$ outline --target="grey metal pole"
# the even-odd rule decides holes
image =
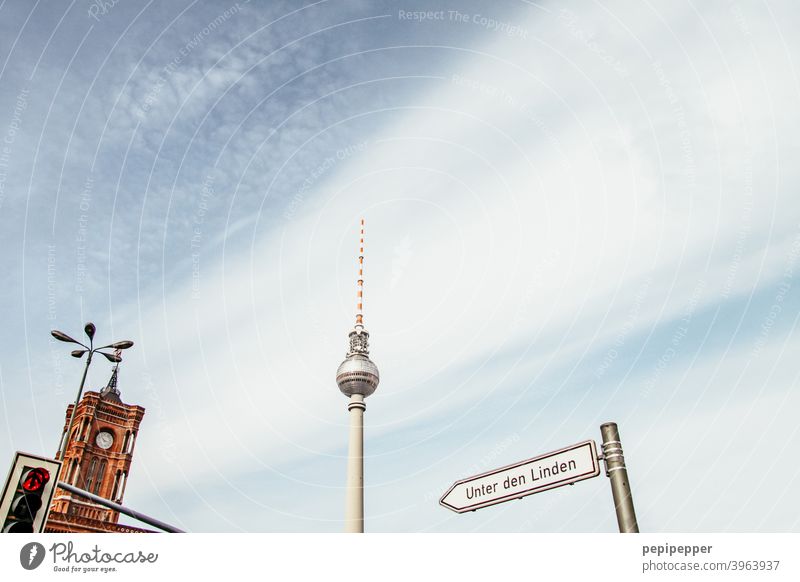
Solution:
[[[88,352],[88,357],[78,392],[66,431],[63,437],[59,453],[57,458],[62,461],[65,453],[76,411],[78,405],[82,394],[90,363],[91,363],[93,352],[90,348]]]
[[[606,474],[610,480],[618,524],[620,533],[640,533],[633,505],[630,486],[617,424],[613,422],[601,424],[602,447],[606,468]]]
[[[364,533],[364,503],[363,480],[363,417],[366,406],[363,394],[352,394],[348,406],[350,414],[350,428],[347,473],[345,518],[345,533]]]
[[[124,514],[150,525],[171,533],[185,533],[184,531],[132,509],[76,487],[62,481],[58,481],[57,486],[69,492],[89,499],[94,502]]]

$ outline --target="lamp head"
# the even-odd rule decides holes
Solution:
[[[133,346],[135,342],[128,340],[124,340],[110,344],[110,348],[122,350],[127,349]]]
[[[60,331],[56,330],[52,330],[51,335],[56,339],[63,342],[81,344],[77,341],[66,334]]]

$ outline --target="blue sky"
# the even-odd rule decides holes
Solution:
[[[358,219],[366,217],[365,319],[382,382],[366,409],[366,527],[368,531],[616,531],[610,488],[604,477],[460,516],[436,503],[452,481],[590,438],[598,440],[601,422],[619,422],[641,528],[645,531],[798,531],[797,471],[798,345],[800,226],[798,199],[798,10],[791,2],[630,5],[568,2],[342,2],[121,2],[2,2],[0,6],[0,246],[4,271],[0,366],[3,419],[0,452],[55,453],[65,407],[74,396],[83,366],[48,336],[53,327],[77,335],[87,320],[97,324],[99,340],[133,339],[119,374],[123,400],[146,407],[125,503],[191,531],[341,531],[348,413],[333,379],[354,317]],[[111,366],[96,360],[88,380],[95,389],[106,382]]]

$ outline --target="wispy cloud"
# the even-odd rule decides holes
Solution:
[[[354,310],[357,219],[367,217],[366,318],[383,382],[367,407],[368,520],[382,530],[601,530],[615,527],[598,507],[598,482],[530,501],[538,519],[522,523],[505,507],[458,517],[442,514],[433,493],[483,462],[499,465],[593,436],[604,420],[620,421],[642,519],[649,529],[793,529],[779,508],[793,504],[771,479],[757,484],[776,506],[729,513],[723,505],[744,492],[735,479],[717,498],[710,482],[740,471],[719,449],[741,447],[753,459],[757,449],[736,437],[746,419],[766,425],[759,446],[798,441],[787,417],[796,380],[789,357],[796,321],[797,222],[793,213],[797,79],[790,56],[794,42],[771,13],[750,7],[637,9],[525,6],[492,14],[478,3],[429,23],[400,18],[396,5],[325,3],[268,7],[244,2],[227,6],[200,4],[141,12],[121,3],[87,25],[70,12],[65,28],[92,31],[84,47],[55,34],[54,46],[77,52],[86,69],[55,73],[60,57],[46,53],[33,80],[2,208],[7,261],[25,284],[6,286],[7,304],[22,306],[4,334],[8,344],[26,327],[31,351],[53,351],[44,344],[49,327],[75,328],[94,317],[104,334],[130,336],[138,342],[122,368],[122,398],[147,407],[128,493],[130,504],[197,530],[338,530],[344,473],[346,405],[333,380]],[[36,392],[73,369],[56,355],[26,375],[2,359],[4,406],[30,406]],[[42,411],[42,442],[53,439],[65,402],[63,396]],[[672,466],[704,475],[689,490],[669,474]],[[11,78],[18,83],[33,58],[13,52]],[[81,292],[75,293],[79,233],[85,248]],[[16,89],[4,83],[0,124]],[[797,479],[772,462],[767,472],[793,484]],[[11,397],[9,385],[31,385],[29,394]],[[786,23],[797,18],[791,9],[777,6]],[[13,428],[3,446],[20,448]]]

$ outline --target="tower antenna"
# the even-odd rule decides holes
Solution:
[[[360,243],[358,261],[357,301],[356,322],[356,328],[363,328],[363,270],[364,258],[365,222],[364,218],[361,218],[360,225]]]

